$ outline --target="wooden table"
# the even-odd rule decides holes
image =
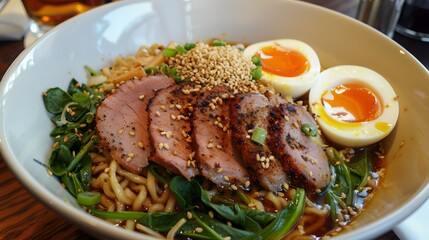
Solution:
[[[93,239],[92,237],[47,208],[26,191],[14,177],[11,171],[9,170],[1,156],[0,157],[0,239]],[[2,78],[8,67],[24,48],[22,39],[21,41],[0,42],[0,78]],[[396,34],[393,39],[407,49],[429,69],[429,43],[425,43],[413,40],[400,35]],[[321,5],[338,11],[353,17],[355,17],[358,0],[306,0],[309,2]],[[399,238],[391,231],[377,239],[390,240]]]

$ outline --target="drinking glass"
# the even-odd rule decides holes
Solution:
[[[360,0],[359,4],[356,18],[361,21],[371,26],[392,38],[394,33],[404,0]]]
[[[396,29],[396,31],[406,36],[417,39],[423,41],[429,42],[429,0],[405,0],[405,1]]]
[[[111,0],[22,0],[25,9],[30,19],[29,26],[29,31],[33,34],[35,38],[38,38],[58,24],[72,17],[108,2]]]

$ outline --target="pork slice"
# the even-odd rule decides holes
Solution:
[[[270,191],[275,192],[280,191],[283,184],[287,182],[287,176],[284,171],[280,162],[274,156],[274,155],[266,144],[261,144],[251,140],[252,131],[257,127],[264,129],[268,132],[268,117],[271,104],[269,100],[264,95],[257,93],[250,93],[246,94],[240,94],[236,96],[231,105],[231,120],[230,122],[233,134],[234,143],[241,153],[243,161],[249,169],[249,172],[254,176],[252,179],[256,180],[262,187]],[[271,137],[268,135],[266,140]]]
[[[150,160],[158,164],[163,166],[171,171],[181,175],[189,180],[198,174],[198,170],[193,159],[195,153],[192,146],[192,131],[191,120],[193,108],[196,101],[196,94],[192,85],[184,84],[177,84],[158,91],[149,104],[149,134],[154,147]]]
[[[308,124],[317,126],[311,115],[303,106],[288,102],[272,108],[269,117],[269,135],[272,136],[268,140],[268,145],[273,152],[276,158],[281,160],[284,169],[290,178],[292,184],[299,187],[303,187],[307,189],[323,189],[330,181],[330,171],[327,156],[322,146],[318,145],[315,139],[303,133],[301,129],[303,124]]]
[[[174,80],[168,77],[160,75],[142,78],[141,80],[130,80],[121,85],[101,103],[97,110],[96,117],[96,128],[101,140],[101,145],[109,150],[112,159],[116,160],[121,167],[133,173],[140,173],[144,167],[148,166],[148,156],[150,155],[151,147],[149,140],[148,127],[148,113],[146,110],[149,99],[153,97],[156,91],[174,84]]]
[[[246,189],[246,184],[249,180],[248,172],[243,164],[239,155],[234,149],[232,144],[231,131],[229,127],[230,122],[229,105],[230,97],[233,94],[225,87],[215,87],[209,90],[201,90],[198,94],[197,103],[194,110],[193,121],[193,136],[196,153],[196,158],[201,170],[202,175],[216,184],[222,186],[239,186]]]

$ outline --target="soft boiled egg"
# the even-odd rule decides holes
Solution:
[[[315,80],[315,78],[320,72],[320,63],[316,52],[307,44],[301,41],[292,39],[278,39],[280,40],[275,40],[256,43],[248,46],[244,51],[244,55],[248,57],[258,56],[260,58],[262,66],[262,76],[260,80],[272,86],[276,91],[280,93],[285,97],[297,98],[307,93],[312,86]]]
[[[351,147],[357,147],[366,146],[377,142],[386,137],[394,128],[398,118],[399,110],[398,98],[392,87],[384,77],[372,70],[364,67],[348,65],[331,67],[323,71],[319,75],[316,82],[310,90],[309,99],[309,104],[324,135],[333,142],[342,146]]]

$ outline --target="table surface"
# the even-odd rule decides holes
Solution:
[[[49,209],[36,199],[25,189],[20,184],[14,177],[13,173],[9,170],[1,156],[0,157],[0,197],[0,239],[92,239],[92,237]],[[399,34],[395,34],[393,39],[401,45],[417,58],[427,68],[429,68],[429,43],[425,43],[410,39]],[[24,48],[23,41],[16,41],[0,42],[0,80],[13,61],[21,52]],[[332,9],[353,17],[355,16],[359,0],[306,0],[306,1]],[[392,230],[377,238],[384,240],[388,240],[399,239]]]

